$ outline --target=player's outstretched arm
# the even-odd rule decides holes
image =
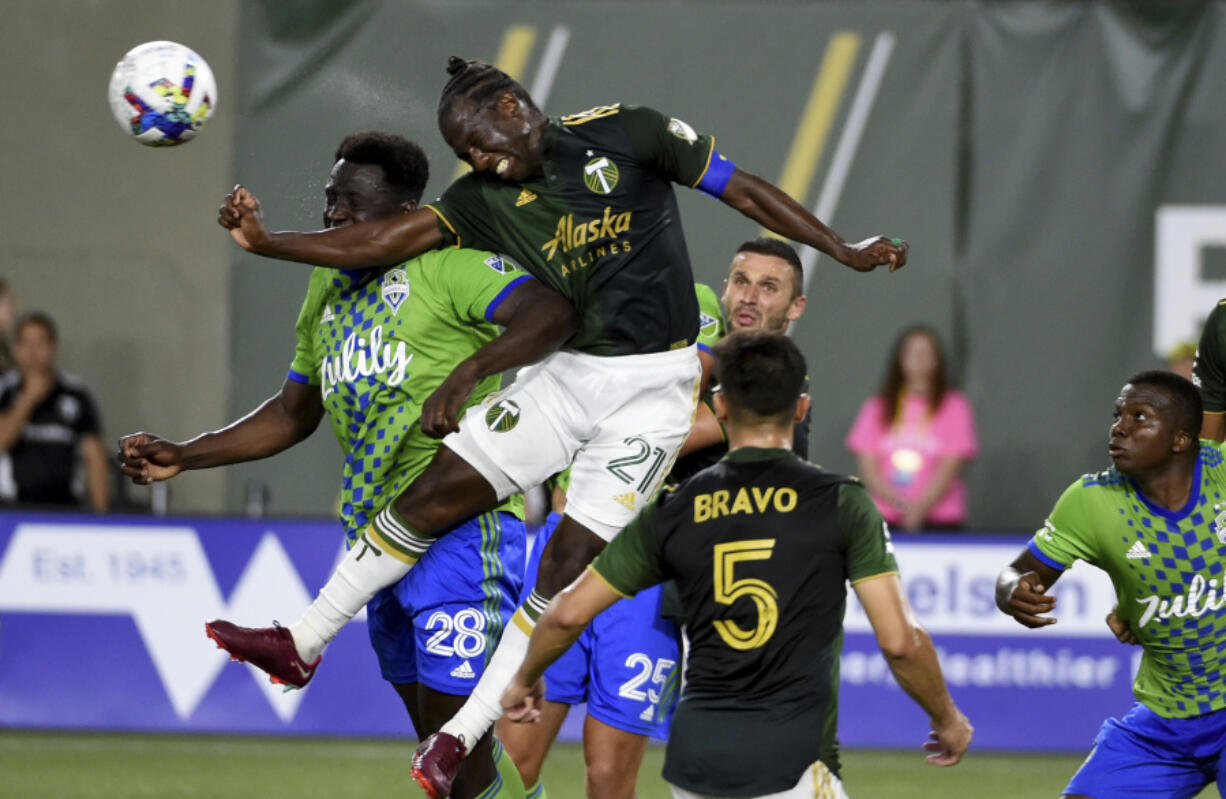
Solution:
[[[265,229],[258,199],[240,184],[228,195],[219,210],[218,223],[229,231],[233,239],[246,250],[263,256],[324,267],[350,269],[374,268],[397,264],[444,244],[435,213],[426,209],[414,209],[386,219],[358,223],[316,232],[272,232]]]
[[[1055,624],[1058,620],[1046,615],[1055,608],[1057,598],[1046,593],[1062,573],[1038,559],[1029,549],[1025,549],[1013,562],[999,573],[995,588],[995,597],[998,608],[1024,626],[1035,628]]]
[[[901,239],[876,236],[857,243],[848,243],[783,191],[757,176],[737,168],[730,178],[720,198],[723,202],[777,234],[811,246],[843,264],[859,271],[870,271],[879,266],[888,265],[892,272],[906,265],[908,244]]]
[[[621,598],[608,584],[588,568],[573,583],[554,598],[539,619],[532,633],[525,659],[503,695],[501,702],[504,713],[509,720],[520,722],[536,722],[539,718],[543,692],[542,677],[546,669],[574,643],[593,618]]]
[[[458,364],[439,387],[427,399],[423,405],[420,422],[423,432],[437,439],[458,430],[460,410],[479,381],[485,377],[534,362],[560,348],[576,332],[578,320],[574,307],[563,297],[535,280],[525,280],[494,310],[493,321],[506,328],[501,335]]]
[[[885,574],[856,582],[854,587],[871,623],[879,645],[895,678],[906,693],[929,714],[932,728],[923,749],[930,752],[926,760],[934,765],[953,766],[959,761],[969,746],[974,729],[955,704],[945,685],[936,653],[928,634],[915,618],[903,592],[900,580],[896,574]]]
[[[187,442],[174,443],[152,434],[142,432],[120,438],[117,457],[123,471],[135,484],[146,485],[173,477],[183,470],[205,468],[259,459],[278,453],[305,439],[316,429],[324,413],[318,388],[287,379],[281,390],[248,415],[219,430],[202,434]]]

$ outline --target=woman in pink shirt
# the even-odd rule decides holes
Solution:
[[[948,386],[941,344],[934,331],[921,325],[906,329],[895,342],[884,382],[879,392],[863,404],[847,438],[847,448],[857,456],[859,472],[887,522],[906,530],[960,527],[966,519],[966,488],[960,476],[963,465],[977,454],[977,441],[972,410],[964,395]]]

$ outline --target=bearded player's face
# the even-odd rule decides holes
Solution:
[[[323,220],[325,228],[343,227],[350,224],[381,219],[397,214],[411,205],[399,201],[395,191],[387,185],[383,167],[376,164],[363,164],[350,162],[342,159],[334,165],[325,189],[325,205]]]

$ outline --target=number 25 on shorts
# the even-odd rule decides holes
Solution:
[[[777,539],[759,539],[719,544],[714,547],[714,601],[720,604],[731,605],[739,598],[747,596],[755,603],[758,613],[758,622],[756,628],[750,631],[743,630],[731,620],[715,620],[715,629],[727,645],[736,650],[749,650],[761,647],[771,638],[777,625],[778,615],[777,592],[768,582],[754,578],[735,579],[733,575],[736,565],[743,561],[768,560],[771,556]]]

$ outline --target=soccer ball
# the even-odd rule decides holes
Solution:
[[[118,62],[111,76],[108,95],[112,113],[122,128],[139,142],[151,146],[174,146],[190,141],[208,121],[216,108],[217,94],[215,79],[207,62],[188,47],[171,41],[151,41],[133,48]]]

